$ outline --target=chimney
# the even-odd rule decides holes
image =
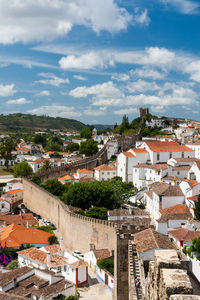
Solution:
[[[111,250],[111,256],[114,257],[114,250]]]
[[[63,249],[63,239],[64,238],[60,237],[60,248]]]
[[[29,225],[27,220],[26,224],[26,228],[29,228]]]
[[[50,262],[51,260],[51,255],[49,251],[47,253],[47,262]]]

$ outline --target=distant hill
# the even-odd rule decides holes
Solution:
[[[94,127],[98,130],[103,130],[108,128],[113,129],[114,127],[114,125],[109,125],[97,124],[93,124]]]
[[[85,127],[86,127],[86,125],[76,120],[58,117],[54,118],[55,117],[45,116],[40,116],[27,114],[15,113],[17,114],[4,115],[0,115],[0,132],[11,131],[19,131],[17,130],[28,131],[47,130],[51,129],[64,130],[68,129],[81,131],[80,130]]]

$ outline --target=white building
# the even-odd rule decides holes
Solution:
[[[160,210],[160,217],[156,220],[155,221],[155,225],[156,231],[165,235],[167,235],[169,230],[175,229],[187,224],[187,221],[192,218],[192,215],[187,205],[185,204],[177,204],[164,209]]]
[[[186,228],[177,228],[179,229],[172,230],[168,232],[169,236],[169,238],[173,240],[173,242],[178,246],[176,247],[181,248],[185,246],[190,246],[192,245],[192,241],[195,237],[196,238],[200,237],[200,231],[193,231]]]
[[[146,120],[146,126],[149,127],[155,127],[153,126],[161,127],[165,127],[164,121],[166,120],[158,118],[154,119],[153,118],[149,121]]]
[[[112,140],[108,140],[106,144],[107,150],[107,159],[110,160],[110,158],[118,153],[118,141],[114,139],[110,139]]]
[[[184,204],[185,202],[185,198],[183,193],[179,186],[173,186],[163,182],[155,182],[150,186],[149,191],[144,194],[144,200],[146,204],[146,208],[149,212],[152,219],[154,220],[159,219],[160,215],[160,210],[178,204]]]
[[[82,170],[77,170],[76,174],[75,172],[74,175],[74,179],[75,181],[79,181],[81,179],[85,177],[93,178],[93,171],[86,169],[80,169]]]
[[[6,192],[13,190],[23,189],[23,184],[21,180],[14,179],[12,180],[8,182],[7,182],[6,186],[3,187],[3,191]]]
[[[185,145],[195,151],[195,157],[199,159],[200,159],[200,140],[198,141],[197,141],[193,143],[188,143]]]
[[[51,246],[43,247],[39,249],[33,247],[28,249],[23,250],[18,253],[18,262],[20,266],[32,266],[39,269],[44,270],[49,270],[54,272],[55,274],[63,276],[67,280],[73,283],[78,287],[88,283],[88,267],[87,263],[79,260],[75,257],[70,254],[66,251],[63,252],[59,245],[53,245]]]
[[[144,261],[153,261],[154,259],[154,255],[156,250],[169,249],[175,249],[175,247],[171,241],[169,240],[167,236],[160,233],[150,228],[145,230],[144,230],[134,234],[134,243],[135,241],[137,251],[140,259]]]
[[[149,214],[146,210],[137,208],[133,208],[125,209],[121,208],[119,209],[110,210],[107,212],[108,220],[109,221],[121,221],[130,219],[132,220],[136,218],[149,218]]]
[[[194,163],[191,167],[188,173],[188,179],[195,180],[198,182],[200,182],[200,162],[194,162]]]
[[[99,166],[94,169],[94,178],[98,181],[104,181],[109,180],[116,176],[117,176],[117,169],[109,166],[109,165],[104,164]]]
[[[186,198],[195,196],[200,194],[200,181],[199,184],[196,180],[192,180],[186,179],[182,181],[179,185],[179,186],[181,189]]]

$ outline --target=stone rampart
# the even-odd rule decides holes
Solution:
[[[32,182],[24,178],[23,183],[24,188],[23,195],[23,201],[26,206],[30,209],[38,214],[40,214],[42,218],[46,218],[54,224],[57,228],[59,235],[63,236],[64,245],[67,249],[72,250],[79,250],[85,253],[90,250],[90,244],[95,244],[96,249],[104,248],[108,248],[110,251],[115,249],[116,242],[115,225],[112,223],[107,221],[90,218],[76,214],[70,212],[68,206],[63,203],[60,199],[54,196]]]

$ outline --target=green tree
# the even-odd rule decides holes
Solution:
[[[64,193],[68,191],[68,186],[69,185],[65,184],[64,185],[56,179],[50,179],[48,180],[41,185],[42,187],[52,194],[56,196],[62,196],[63,194]]]
[[[106,270],[113,275],[114,275],[114,257],[107,257],[109,258],[102,259],[97,262],[97,264],[100,269],[104,269]]]
[[[196,219],[200,221],[200,196],[199,194],[198,201],[195,202],[195,207],[194,212]]]
[[[92,134],[92,132],[90,128],[88,127],[86,127],[82,129],[80,133],[81,138],[86,138],[87,139],[91,138]]]
[[[200,237],[198,238],[196,238],[192,240],[192,247],[191,245],[192,251],[198,251],[196,252],[200,253]]]
[[[44,226],[46,225],[42,226],[36,226],[38,227],[36,228],[49,233],[53,233],[52,227],[50,225]]]
[[[49,237],[48,240],[48,241],[50,245],[57,244],[58,244],[58,240],[56,236],[54,235],[53,235]]]
[[[128,117],[125,115],[124,114],[121,125],[120,126],[120,131],[119,129],[120,133],[121,134],[127,129],[129,129],[129,124]]]
[[[107,213],[108,209],[104,207],[92,207],[88,209],[86,213],[86,216],[93,218],[105,220],[107,220]]]
[[[34,174],[32,178],[32,180],[35,184],[40,185],[41,183],[41,178],[38,174]]]
[[[79,144],[77,143],[71,143],[67,145],[66,150],[66,151],[70,151],[71,152],[79,150]]]
[[[46,146],[47,140],[46,135],[38,134],[36,134],[33,139],[33,142],[36,144],[41,144],[44,148]]]
[[[5,165],[8,169],[9,164],[9,160],[10,161],[15,157],[12,155],[12,151],[16,149],[16,145],[15,141],[11,138],[7,138],[5,139],[4,139],[2,143],[0,145],[0,157],[4,158],[5,160]]]
[[[43,165],[40,169],[39,171],[48,170],[46,169],[51,169],[52,167],[52,165],[50,161],[48,160],[46,160]]]
[[[22,162],[21,162],[14,166],[13,171],[14,169],[14,177],[25,177],[32,174],[33,172],[32,168],[31,167],[28,163],[29,162],[24,161]]]
[[[81,142],[79,152],[81,154],[85,154],[87,156],[91,156],[97,153],[98,151],[98,147],[96,142],[92,139],[88,139],[87,141],[83,142]]]

